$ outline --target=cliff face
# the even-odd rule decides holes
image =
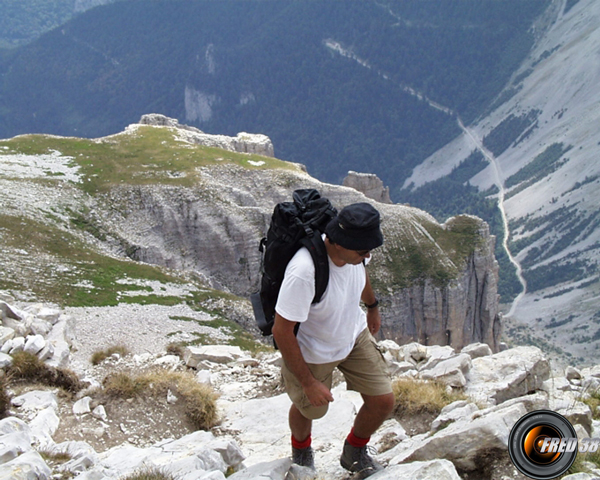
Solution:
[[[402,344],[415,341],[424,345],[450,345],[458,350],[471,343],[480,342],[487,343],[495,352],[500,350],[501,318],[499,313],[497,289],[498,275],[498,266],[493,254],[495,238],[489,234],[487,224],[481,222],[479,232],[481,240],[465,261],[457,279],[443,286],[437,285],[432,279],[426,279],[411,286],[400,290],[386,298],[387,303],[386,311],[393,312],[385,315],[387,320],[382,330],[384,336]]]

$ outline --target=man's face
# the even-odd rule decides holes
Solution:
[[[340,257],[345,263],[355,265],[362,263],[365,258],[370,258],[370,250],[352,250],[336,245],[339,250]]]

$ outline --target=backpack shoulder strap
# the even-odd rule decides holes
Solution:
[[[325,245],[320,233],[317,230],[314,235],[309,236],[302,239],[302,245],[307,248],[311,255],[315,266],[315,296],[312,303],[319,303],[327,287],[329,278],[329,264],[327,252]]]

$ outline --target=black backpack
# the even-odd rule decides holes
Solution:
[[[267,235],[259,244],[259,250],[262,254],[260,291],[250,295],[256,321],[264,337],[272,334],[275,315],[275,307],[287,265],[297,251],[304,246],[309,250],[315,264],[315,296],[312,303],[318,303],[327,287],[329,276],[329,268],[327,252],[321,236],[326,226],[337,212],[328,199],[321,197],[316,189],[301,189],[293,192],[293,202],[283,202],[275,205]]]

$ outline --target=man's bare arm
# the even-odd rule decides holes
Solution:
[[[376,335],[380,329],[381,325],[381,318],[379,310],[376,306],[375,308],[367,308],[367,323],[369,330],[372,335]],[[361,299],[366,305],[370,305],[374,304],[377,300],[375,294],[371,285],[369,277],[368,272],[364,272],[366,273],[366,282],[365,286],[361,295]]]

